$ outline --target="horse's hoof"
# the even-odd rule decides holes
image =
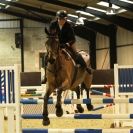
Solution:
[[[87,108],[89,111],[93,110],[94,107],[92,106],[94,105],[88,104],[87,103]]]
[[[66,114],[70,114],[70,112],[68,111],[66,111]]]
[[[45,126],[48,126],[50,123],[50,121],[48,117],[47,119],[43,119],[42,123],[44,127]]]
[[[74,113],[79,113],[79,111],[78,110],[74,110]]]
[[[77,109],[79,113],[83,113],[84,112],[84,108],[80,105],[81,106],[77,106]]]
[[[63,109],[62,108],[58,109],[57,107],[56,111],[56,115],[57,117],[61,117],[63,114]]]

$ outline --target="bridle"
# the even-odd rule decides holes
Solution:
[[[53,65],[56,63],[57,63],[57,59],[61,57],[58,56],[60,56],[59,51],[60,53],[60,49],[59,42],[57,36],[48,36],[48,39],[45,44],[47,52],[47,62],[48,62]],[[59,68],[57,69],[55,64],[55,69],[53,70],[49,69],[51,68],[46,67],[47,70],[52,73],[56,73],[61,69]]]
[[[48,39],[45,44],[47,52],[48,60],[51,64],[53,64],[55,60],[56,60],[59,55],[59,49],[60,51],[59,42],[57,36],[48,36]]]

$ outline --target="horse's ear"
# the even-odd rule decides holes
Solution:
[[[47,28],[45,26],[45,32],[47,35],[51,35],[50,34]]]

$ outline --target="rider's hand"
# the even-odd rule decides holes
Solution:
[[[65,46],[70,47],[70,44],[68,43],[65,44],[67,45]]]
[[[63,43],[59,46],[62,48],[70,47],[70,44],[68,43]]]

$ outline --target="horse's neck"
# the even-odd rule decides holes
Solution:
[[[60,72],[65,71],[71,73],[70,71],[74,71],[72,70],[74,67],[74,63],[70,55],[69,56],[69,52],[68,54],[66,50],[61,51],[63,50],[59,50],[58,55],[54,63],[49,65],[49,68],[56,73],[57,72],[62,71]]]
[[[61,51],[60,53],[59,60],[59,64],[62,65],[62,69],[68,73],[69,73],[70,75],[71,71],[73,71],[74,65],[74,63],[70,55],[69,56],[69,52],[68,54],[65,50],[65,52]]]
[[[57,58],[56,63],[57,66],[62,68],[62,66],[63,68],[66,62],[66,58],[64,54],[63,54],[61,50],[60,49],[59,54]]]
[[[62,70],[62,68],[65,72],[67,68],[68,67],[70,66],[68,65],[73,63],[70,56],[65,54],[60,50],[56,59],[54,63],[54,64],[51,65],[52,70],[53,69],[60,70],[58,69]]]
[[[49,68],[52,72],[56,73],[60,70],[62,66],[60,57],[58,56],[55,61],[55,62],[51,64],[49,63],[48,69]]]

